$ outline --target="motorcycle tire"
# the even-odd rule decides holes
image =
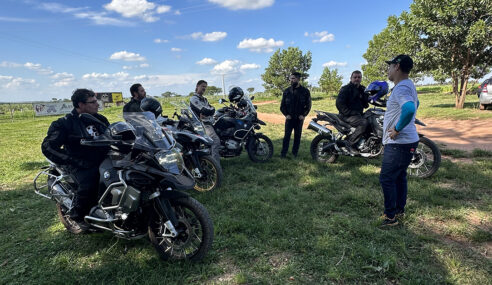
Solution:
[[[409,175],[414,177],[421,178],[427,178],[433,175],[437,171],[440,166],[441,160],[441,154],[439,149],[437,145],[432,141],[426,137],[420,137],[419,144],[413,156],[409,166],[408,171]]]
[[[262,134],[256,134],[250,138],[247,144],[247,152],[250,159],[254,162],[259,162],[257,163],[269,161],[273,155],[274,150],[272,141],[266,136]]]
[[[195,177],[195,182],[194,190],[201,192],[208,192],[220,187],[222,180],[223,174],[221,166],[215,159],[208,155],[207,156],[203,156],[199,159],[203,172],[201,178]]]
[[[314,160],[319,162],[328,163],[334,163],[337,159],[339,154],[335,154],[330,151],[322,151],[322,149],[324,145],[329,143],[333,143],[333,140],[329,137],[322,135],[318,135],[311,141],[310,152],[313,159]]]
[[[162,219],[160,215],[155,215],[150,222],[148,229],[149,239],[160,256],[164,260],[181,260],[198,261],[203,259],[212,246],[214,230],[212,221],[205,207],[196,200],[190,197],[169,200],[180,223],[175,227],[178,232],[177,237],[164,237],[163,234],[165,230],[165,219]]]

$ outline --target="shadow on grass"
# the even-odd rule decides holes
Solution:
[[[473,102],[465,102],[464,104],[464,108],[467,109],[478,109],[478,105],[480,104]],[[455,108],[455,104],[439,104],[435,105],[431,105],[431,107],[440,108]]]
[[[44,161],[27,161],[29,162],[24,162],[20,165],[20,169],[22,170],[29,171],[41,169],[43,167],[48,165],[48,162]]]

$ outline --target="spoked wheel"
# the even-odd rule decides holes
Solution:
[[[74,234],[79,234],[85,232],[85,230],[81,228],[77,222],[70,218],[70,215],[66,213],[66,208],[59,203],[57,203],[56,206],[58,215],[62,223],[68,231]]]
[[[211,191],[219,187],[220,187],[222,178],[222,169],[219,163],[214,159],[210,156],[203,156],[199,158],[202,170],[201,177],[195,177],[195,183],[194,189],[200,192],[204,192]]]
[[[330,148],[325,150],[323,149],[328,145],[334,143],[334,141],[329,137],[321,135],[317,135],[313,140],[311,144],[310,149],[311,155],[314,160],[325,163],[333,163],[337,160],[338,156],[339,155],[334,153],[334,148]]]
[[[254,162],[265,162],[269,160],[272,156],[274,150],[272,141],[266,136],[262,134],[256,134],[251,137],[247,145],[247,150],[249,158]]]
[[[420,137],[419,144],[413,156],[410,164],[408,168],[408,172],[410,176],[421,178],[426,178],[432,176],[438,169],[440,165],[441,159],[441,154],[439,149],[436,144],[429,139],[425,137]]]
[[[165,218],[159,215],[155,215],[149,226],[148,232],[150,240],[160,255],[163,260],[183,260],[198,261],[202,259],[211,247],[213,239],[213,225],[211,220],[205,207],[193,198],[189,197],[170,201],[180,223],[174,228],[179,232],[177,236],[173,237],[165,223]]]

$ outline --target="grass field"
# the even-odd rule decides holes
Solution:
[[[107,232],[76,236],[68,233],[56,217],[55,204],[34,194],[31,182],[37,171],[45,162],[40,150],[40,144],[53,117],[0,121],[0,284],[133,284],[137,283],[152,284],[215,284],[302,284],[339,283],[343,284],[366,283],[389,284],[492,284],[492,188],[492,157],[489,152],[477,151],[471,153],[449,150],[443,152],[454,160],[444,159],[438,172],[428,180],[410,179],[407,214],[401,226],[387,230],[379,229],[378,216],[383,212],[383,200],[378,179],[381,161],[342,157],[335,165],[324,165],[311,161],[308,148],[314,132],[304,131],[299,159],[279,160],[283,125],[269,125],[262,129],[274,142],[275,156],[269,163],[253,164],[244,153],[240,158],[222,159],[224,182],[222,187],[211,193],[189,192],[209,209],[215,228],[215,239],[212,249],[203,262],[194,264],[186,262],[167,263],[160,260],[147,240],[131,241],[116,239]],[[429,94],[429,100],[422,96],[419,112],[434,117],[450,117],[457,110],[446,106],[445,95]],[[112,122],[120,120],[121,108],[109,108],[102,113]],[[475,110],[468,108],[454,118],[476,117]],[[319,100],[312,103],[332,108],[333,100]],[[260,112],[274,112],[273,105],[260,105]],[[169,106],[163,113],[172,114]],[[444,116],[435,110],[449,114]]]

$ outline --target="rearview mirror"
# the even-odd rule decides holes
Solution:
[[[253,96],[255,95],[251,96],[251,100],[254,100],[255,96]]]

